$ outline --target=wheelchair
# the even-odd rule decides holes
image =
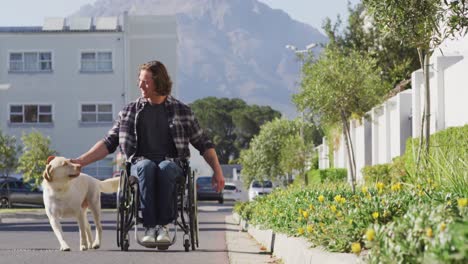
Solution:
[[[178,227],[183,233],[183,244],[185,251],[194,250],[199,247],[198,233],[199,233],[197,213],[197,202],[194,173],[191,169],[187,160],[174,160],[183,170],[183,176],[176,180],[176,186],[174,194],[176,197],[173,199],[176,213],[173,223],[174,227],[170,234],[172,240],[168,243],[157,242],[153,243],[146,243],[142,242],[138,234],[138,224],[143,224],[143,218],[141,217],[139,189],[139,178],[130,174],[131,163],[127,162],[124,169],[121,170],[120,177],[120,185],[117,192],[117,246],[123,251],[128,251],[130,245],[129,232],[134,228],[135,241],[142,246],[149,248],[157,248],[164,251],[176,242]]]

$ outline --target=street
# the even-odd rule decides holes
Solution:
[[[133,228],[130,234],[130,247],[128,252],[121,252],[116,243],[115,219],[117,214],[111,210],[102,213],[103,237],[101,248],[97,250],[79,251],[79,236],[77,223],[72,219],[63,219],[62,224],[65,239],[71,247],[72,252],[62,252],[58,250],[59,244],[46,218],[40,219],[5,219],[0,225],[0,263],[69,263],[104,263],[110,263],[114,264],[121,263],[169,263],[173,264],[178,263],[229,263],[226,245],[226,237],[225,232],[238,232],[238,228],[234,225],[225,225],[225,216],[231,214],[233,203],[228,203],[220,206],[217,202],[199,202],[200,246],[196,251],[185,252],[182,243],[182,234],[179,229],[176,244],[172,246],[166,251],[160,251],[143,247],[135,242]],[[142,227],[139,236],[143,234]]]

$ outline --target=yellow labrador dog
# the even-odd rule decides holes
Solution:
[[[100,192],[112,193],[117,191],[119,184],[119,178],[113,178],[102,181],[85,174],[81,173],[81,165],[72,163],[70,160],[63,157],[54,157],[52,156],[48,158],[46,168],[43,174],[44,179],[42,183],[44,204],[46,213],[48,217],[52,228],[60,244],[60,250],[65,251],[69,251],[71,247],[64,241],[60,220],[61,218],[70,217],[75,217],[79,223],[80,243],[80,250],[95,249],[99,248],[101,243],[102,227],[100,220],[101,213]],[[87,219],[87,208],[89,208],[93,215],[96,228],[96,237],[93,243],[90,225]]]

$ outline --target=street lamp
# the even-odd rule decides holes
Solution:
[[[317,44],[315,43],[311,43],[307,45],[305,49],[299,50],[298,50],[296,46],[289,44],[286,45],[285,48],[291,50],[297,54],[303,54],[307,53],[313,49],[313,48],[317,47]]]
[[[301,76],[303,75],[302,70],[304,63],[304,56],[310,52],[314,48],[318,46],[316,43],[311,43],[307,45],[305,49],[299,50],[298,50],[296,46],[289,44],[286,45],[285,48],[290,50],[294,52],[298,57],[300,59],[301,67]],[[301,137],[303,141],[305,141],[304,132],[303,126],[305,121],[304,111],[301,111],[301,118],[302,122],[300,128],[300,137]],[[307,176],[302,170],[302,172],[304,175],[304,181],[306,186],[308,185],[308,181]]]

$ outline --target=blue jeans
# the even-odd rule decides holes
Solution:
[[[176,179],[183,176],[182,168],[174,162],[168,160],[164,160],[159,163],[148,159],[144,159],[137,162],[131,166],[131,175],[137,176],[139,180],[140,200],[140,204],[142,212],[143,224],[146,227],[153,227],[157,225],[165,225],[171,222],[175,219],[177,209],[174,206],[174,199],[176,199]]]

